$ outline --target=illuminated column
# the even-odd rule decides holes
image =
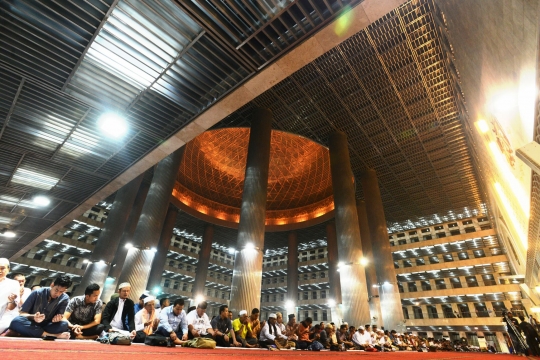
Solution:
[[[377,278],[372,250],[371,237],[369,230],[365,202],[357,198],[356,203],[360,228],[361,239],[363,256],[366,261],[365,266],[366,280],[371,321],[372,324],[376,324],[380,327],[382,324],[380,300],[379,295]]]
[[[131,209],[136,197],[138,189],[145,174],[142,174],[121,188],[117,193],[105,225],[90,256],[90,262],[80,283],[75,292],[74,296],[83,295],[86,288],[89,284],[97,283],[102,287],[105,282],[118,247]]]
[[[206,224],[202,240],[201,248],[196,269],[195,281],[192,290],[193,298],[196,300],[201,297],[204,298],[205,294],[204,292],[208,269],[212,246],[214,228],[212,224]]]
[[[116,286],[118,283],[117,281],[120,275],[128,250],[125,245],[131,242],[134,233],[149,189],[149,184],[143,182],[138,190],[134,203],[129,215],[120,243],[116,252],[110,269],[102,291],[101,299],[105,302],[111,301],[110,300],[111,295],[117,291]]]
[[[267,109],[256,109],[253,114],[249,141],[244,184],[237,243],[238,252],[235,259],[231,292],[231,310],[237,313],[242,310],[249,310],[256,307],[260,307],[262,272],[262,251],[264,247],[267,190],[270,155],[272,112]]]
[[[169,204],[169,206],[161,232],[160,238],[152,265],[149,277],[147,288],[152,291],[157,295],[161,289],[160,288],[161,281],[164,268],[166,262],[176,220],[178,213],[178,209],[173,204]]]
[[[338,269],[338,249],[336,231],[336,227],[334,222],[330,222],[326,224],[327,240],[327,255],[329,267],[329,271],[330,299],[334,301],[337,304],[342,304],[342,299],[340,277]]]
[[[373,258],[378,281],[381,284],[379,290],[380,300],[382,312],[382,322],[385,329],[395,329],[401,326],[404,322],[401,310],[401,300],[397,283],[392,253],[388,236],[387,227],[382,200],[375,170],[368,169],[363,175],[361,179],[365,202],[368,220],[371,239]]]
[[[288,233],[288,253],[287,276],[287,300],[290,302],[287,307],[287,313],[295,313],[294,309],[297,305],[298,301],[298,247],[297,234],[294,230]],[[289,305],[294,304],[294,306]]]
[[[131,285],[131,299],[137,301],[139,297],[146,289],[150,270],[165,218],[176,177],[182,156],[184,148],[181,148],[159,162],[155,169],[154,174],[146,200],[134,234],[132,244],[134,246],[129,249],[119,278],[117,283],[129,282]]]
[[[346,134],[342,132],[335,132],[330,135],[329,144],[330,161],[334,201],[338,256],[339,262],[343,263],[339,270],[340,272],[343,315],[347,322],[355,324],[365,324],[370,318],[367,293],[365,271],[363,266],[360,262],[363,256],[355,197],[354,177],[351,168]]]

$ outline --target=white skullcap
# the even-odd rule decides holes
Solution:
[[[148,297],[144,298],[144,304],[146,304],[151,301],[153,301],[151,302],[155,301],[155,297],[151,296],[146,296]]]
[[[131,287],[131,285],[127,282],[123,282],[125,283],[121,283],[118,287],[119,290],[126,287]]]
[[[361,326],[357,329],[360,330],[364,330],[366,329],[362,326]]]
[[[272,313],[270,313],[269,316],[269,318],[272,318],[277,319],[277,318],[276,314]]]
[[[245,315],[247,315],[247,311],[245,310],[241,310],[239,313],[240,316]]]

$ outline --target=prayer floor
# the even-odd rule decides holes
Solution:
[[[449,359],[492,360],[505,360],[516,359],[516,356],[505,354],[471,353],[448,352],[430,353],[409,352],[381,353],[370,353],[353,351],[345,352],[333,352],[325,351],[321,352],[299,351],[269,351],[265,349],[230,349],[220,348],[212,350],[201,349],[153,347],[137,344],[129,346],[120,346],[106,345],[90,341],[72,341],[67,340],[45,341],[37,339],[0,338],[0,360],[27,360],[31,359],[50,360],[65,360],[69,359],[78,360],[95,359],[104,360],[116,360],[120,357],[125,360],[148,360],[156,357],[177,356],[188,356],[192,359],[221,359],[239,357],[246,359],[259,359],[263,356],[272,360],[286,359],[291,360],[299,356],[304,360],[336,359],[366,357],[376,360],[398,359],[403,360],[445,360]]]

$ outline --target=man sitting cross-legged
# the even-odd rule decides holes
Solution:
[[[7,278],[10,268],[9,260],[6,258],[0,258],[0,334],[4,333],[8,329],[11,322],[18,314],[19,292],[19,284],[17,281]]]
[[[111,299],[107,304],[104,310],[103,310],[101,322],[105,327],[104,331],[110,332],[121,331],[129,333],[132,339],[135,338],[136,334],[134,319],[134,302],[129,297],[131,290],[130,284],[126,282],[119,285],[118,296]]]
[[[206,313],[207,305],[207,301],[201,301],[197,306],[196,310],[189,313],[186,317],[187,322],[188,326],[188,339],[192,339],[198,337],[204,337],[212,339],[214,334],[210,321]]]
[[[75,297],[70,300],[63,316],[63,320],[67,322],[71,334],[71,338],[80,339],[97,339],[105,327],[101,324],[102,302],[99,298],[100,292],[100,286],[97,284],[90,284],[85,290],[85,295]]]
[[[233,330],[235,334],[237,341],[241,343],[243,347],[252,348],[258,347],[258,343],[257,339],[253,337],[250,324],[249,324],[247,312],[246,310],[241,310],[239,313],[239,317],[232,322]]]
[[[137,334],[133,342],[136,343],[144,343],[147,335],[151,335],[157,331],[160,322],[159,315],[159,311],[155,309],[155,303],[156,301],[154,296],[146,296],[143,301],[144,305],[142,309],[135,314],[135,326]]]
[[[184,310],[184,299],[176,299],[173,305],[161,309],[159,316],[160,321],[158,328],[155,333],[166,337],[170,339],[169,343],[171,346],[176,345],[182,345],[188,338],[188,328],[186,318],[186,314]]]
[[[70,335],[68,331],[68,322],[63,320],[63,315],[70,299],[65,293],[68,288],[72,285],[72,280],[67,276],[63,275],[58,277],[51,283],[50,287],[45,287],[31,293],[23,305],[20,311],[20,315],[12,320],[7,336],[19,336],[37,338],[47,336],[53,336],[58,338],[69,339]]]
[[[277,326],[277,318],[276,314],[270,313],[268,320],[262,328],[260,333],[259,344],[267,347],[271,350],[277,350],[287,346],[287,336],[281,333],[280,327]]]
[[[364,327],[360,326],[357,332],[355,332],[352,338],[352,340],[357,350],[373,351],[375,349],[374,346],[373,339],[370,334],[366,331]]]
[[[232,323],[228,315],[228,309],[227,305],[222,305],[219,309],[220,316],[216,317],[211,321],[211,325],[214,331],[214,339],[216,342],[217,346],[226,347],[230,347],[231,343],[236,347],[240,347],[243,345],[239,342],[237,342],[235,334],[233,330]]]

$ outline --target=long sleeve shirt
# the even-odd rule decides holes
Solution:
[[[159,315],[160,322],[159,327],[162,327],[168,332],[176,331],[179,327],[179,324],[183,334],[187,334],[188,332],[187,316],[184,310],[181,311],[179,315],[175,315],[173,311],[173,305],[162,309]]]
[[[270,334],[270,326],[271,326],[268,321],[267,321],[264,326],[261,330],[260,337],[260,341],[272,341],[276,339],[276,338],[287,339],[287,337],[281,333],[280,327],[279,327],[277,323],[272,327],[276,331],[272,330],[272,334]]]
[[[365,332],[363,334],[359,331],[355,332],[352,338],[353,344],[363,346],[367,345],[371,345],[373,344],[371,336],[369,333]]]

